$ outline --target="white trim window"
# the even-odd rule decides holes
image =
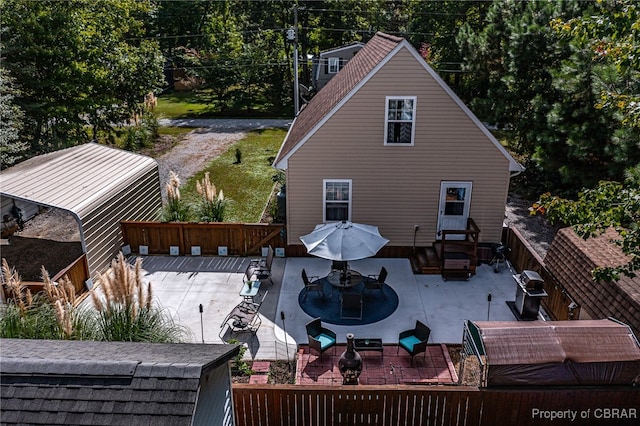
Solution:
[[[336,180],[330,179],[323,179],[323,222],[335,222],[345,220],[351,221],[351,205],[352,179],[346,179]]]
[[[329,57],[328,60],[328,72],[329,74],[333,74],[338,73],[338,72],[340,68],[340,58],[338,57]]]
[[[394,96],[386,96],[385,123],[385,145],[414,145],[414,140],[415,128],[416,96],[406,96],[402,97]]]

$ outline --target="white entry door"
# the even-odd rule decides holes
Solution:
[[[467,220],[469,216],[472,186],[472,182],[465,182],[443,181],[441,184],[439,207],[439,214],[436,240],[442,239],[441,230],[465,230],[467,226]],[[450,235],[446,239],[464,239],[464,235]]]

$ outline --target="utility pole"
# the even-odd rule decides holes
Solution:
[[[294,116],[297,116],[299,109],[299,92],[298,69],[298,6],[296,3],[293,7],[294,19],[294,23],[292,28],[288,30],[287,35],[288,40],[293,43],[293,56],[293,64],[294,86],[293,90],[294,104]]]

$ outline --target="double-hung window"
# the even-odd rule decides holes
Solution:
[[[332,180],[326,179],[322,182],[324,187],[323,194],[323,201],[324,207],[323,222],[329,222],[347,220],[351,220],[351,194],[352,182],[350,179],[344,180]]]
[[[386,96],[385,127],[385,145],[414,145],[415,123],[416,101],[416,96],[396,97]]]
[[[330,74],[334,74],[338,72],[339,71],[340,59],[339,57],[329,57],[328,60],[328,73]]]

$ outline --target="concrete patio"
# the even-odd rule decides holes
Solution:
[[[392,258],[370,258],[350,262],[350,266],[363,274],[377,274],[384,265],[390,274],[386,281],[399,295],[399,306],[392,315],[376,323],[359,326],[327,325],[336,332],[339,344],[346,342],[346,334],[350,332],[362,337],[379,337],[386,344],[398,343],[398,332],[414,327],[416,319],[426,323],[432,330],[430,343],[461,343],[464,320],[490,320],[516,321],[515,317],[505,302],[515,300],[515,284],[509,270],[505,268],[496,274],[489,265],[478,266],[476,274],[467,281],[446,281],[439,275],[413,275],[408,259]],[[193,257],[145,256],[143,263],[146,278],[152,285],[154,295],[161,305],[170,312],[175,321],[191,331],[190,340],[194,342],[219,343],[230,338],[229,333],[220,334],[222,321],[235,305],[243,300],[239,293],[243,283],[242,278],[250,259],[231,257]],[[309,275],[325,276],[330,271],[330,261],[311,257],[296,258],[275,258],[272,267],[274,286],[265,281],[261,287],[257,300],[268,290],[268,295],[260,310],[262,323],[257,333],[234,333],[233,338],[248,345],[245,358],[255,360],[275,360],[294,359],[299,344],[307,344],[305,325],[311,318],[298,305],[298,295],[302,288],[301,271],[304,267]],[[490,293],[493,301],[489,304],[486,298]],[[203,307],[203,313],[198,312],[200,303]]]

